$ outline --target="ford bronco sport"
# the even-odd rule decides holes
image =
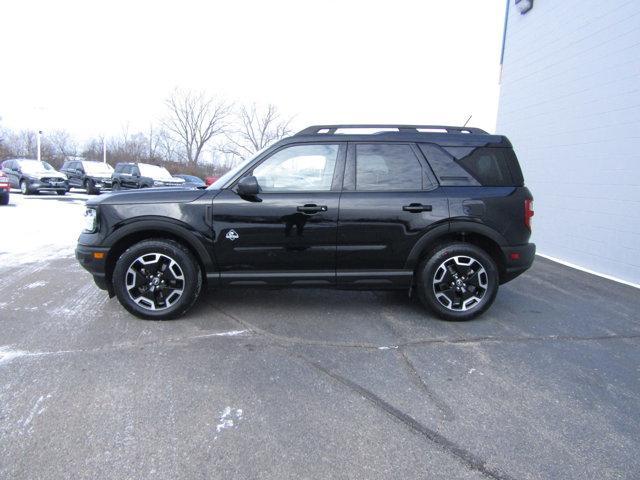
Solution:
[[[119,300],[128,311],[144,319],[167,319],[181,316],[194,304],[204,283],[217,287],[331,287],[347,289],[404,289],[417,295],[432,312],[447,320],[468,320],[485,311],[493,303],[499,287],[532,266],[536,246],[528,241],[531,233],[532,197],[523,180],[521,169],[508,138],[470,127],[374,125],[331,125],[310,127],[269,147],[224,175],[206,190],[162,188],[111,194],[87,201],[86,225],[77,245],[76,258],[93,276],[97,285]]]

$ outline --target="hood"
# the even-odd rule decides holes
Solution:
[[[162,187],[158,188],[148,188],[137,190],[112,192],[103,194],[88,200],[86,206],[111,205],[136,204],[163,203],[186,203],[191,202],[206,194],[206,190],[196,190],[181,188]]]
[[[30,170],[23,171],[23,175],[40,178],[47,177],[55,177],[62,178],[66,180],[67,176],[63,173],[56,170],[47,170],[41,169],[43,170],[38,170],[28,171]]]

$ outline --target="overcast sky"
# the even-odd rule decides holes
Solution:
[[[273,103],[288,115],[295,116],[295,128],[310,124],[362,122],[462,124],[470,113],[474,114],[470,124],[494,131],[497,111],[499,64],[505,0],[333,1],[157,1],[7,1],[2,5],[0,96],[0,124],[14,128],[51,129],[64,128],[81,137],[118,134],[128,122],[130,131],[145,130],[163,115],[163,101],[175,86],[198,89],[239,102]]]

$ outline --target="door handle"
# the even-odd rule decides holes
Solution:
[[[311,214],[315,213],[324,212],[328,210],[327,206],[321,205],[320,206],[315,204],[304,204],[306,205],[296,207],[298,212],[299,212]]]
[[[428,211],[432,211],[432,205],[425,205],[417,203],[411,203],[410,205],[406,205],[402,207],[403,211],[407,211],[409,212],[416,213]]]

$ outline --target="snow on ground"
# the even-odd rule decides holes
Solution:
[[[71,192],[64,196],[46,193],[24,196],[12,189],[9,206],[0,206],[0,269],[34,262],[45,261],[54,257],[64,257],[73,256],[78,237],[83,227],[83,219],[87,194]]]

